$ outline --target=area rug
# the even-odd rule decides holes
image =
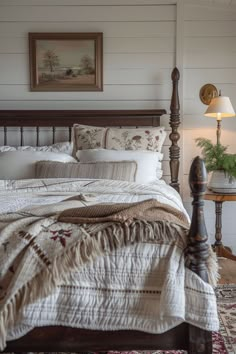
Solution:
[[[213,332],[213,354],[236,354],[236,284],[229,284],[225,285],[219,285],[216,290],[217,301],[218,307],[218,311],[220,322],[220,332]],[[178,350],[180,351],[138,351],[122,352],[112,351],[101,354],[187,354],[187,352]],[[51,354],[53,353],[45,352],[41,352],[37,354]],[[82,353],[85,354],[100,354],[98,353]],[[55,353],[52,354],[66,354],[67,353]],[[77,354],[75,353],[68,353],[71,354]],[[8,354],[14,354],[13,352]]]
[[[216,290],[218,309],[219,318],[220,322],[220,329],[219,333],[213,333],[214,347],[214,353],[220,353],[225,354],[223,353],[236,354],[236,285],[228,284],[226,285],[219,285]]]

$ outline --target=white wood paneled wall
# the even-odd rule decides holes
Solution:
[[[176,42],[176,1],[164,1],[154,0],[87,0],[0,0],[0,7],[0,109],[141,109],[164,108],[169,112],[170,100],[172,87],[171,80],[171,72],[175,64]],[[104,92],[29,92],[28,32],[103,32],[104,50]],[[169,177],[168,155],[168,138],[164,148],[165,154],[164,168],[167,181]],[[169,118],[167,114],[162,119],[162,124],[169,130]],[[15,139],[12,134],[9,142]]]
[[[213,83],[217,88],[222,90],[222,95],[229,96],[234,107],[236,110],[236,6],[230,6],[216,6],[216,3],[207,3],[205,0],[205,5],[200,5],[198,1],[190,3],[186,0],[184,12],[184,103],[183,133],[184,155],[183,163],[185,187],[184,192],[184,199],[185,205],[190,213],[190,195],[187,182],[188,176],[189,166],[193,157],[200,153],[195,144],[195,138],[200,137],[205,137],[216,141],[216,119],[204,117],[204,113],[207,107],[200,102],[199,95],[199,91],[202,86],[207,83]],[[230,246],[236,251],[236,236],[235,232],[236,226],[236,203],[225,203],[223,206],[223,241]],[[222,120],[222,133],[221,142],[229,146],[229,152],[236,152],[236,117]],[[206,222],[209,235],[212,241],[214,240],[215,225],[215,217],[214,204],[211,202],[205,202]]]
[[[0,105],[1,109],[98,109],[125,108],[129,109],[142,108],[165,108],[169,111],[169,102],[171,91],[170,74],[175,62],[175,27],[176,5],[160,5],[158,1],[152,1],[152,5],[147,1],[131,1],[128,6],[119,1],[97,0],[87,2],[78,0],[70,1],[52,0],[48,1],[34,0],[8,0],[0,2]],[[60,32],[104,32],[104,92],[29,92],[28,32]]]

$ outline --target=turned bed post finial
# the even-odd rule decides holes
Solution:
[[[209,255],[209,246],[207,242],[208,238],[204,217],[204,209],[203,211],[204,203],[204,195],[206,190],[207,182],[207,174],[204,162],[200,157],[196,157],[193,161],[190,170],[189,179],[189,183],[193,198],[193,203],[192,201],[193,208],[191,224],[189,233],[188,248],[189,265],[190,269],[199,275],[203,280],[207,282],[208,280],[206,261]]]
[[[180,124],[180,109],[178,89],[178,83],[180,76],[179,70],[175,67],[172,72],[171,78],[173,86],[172,93],[170,109],[171,113],[170,114],[170,121],[169,123],[172,130],[169,136],[171,141],[171,145],[169,149],[170,161],[170,166],[171,180],[170,185],[174,188],[179,192],[179,184],[178,179],[179,171],[179,167],[180,149],[178,145],[178,140],[180,139],[180,135],[178,131],[178,128]]]
[[[209,246],[207,242],[208,238],[207,232],[205,224],[203,206],[204,208],[204,196],[207,184],[207,174],[204,162],[200,157],[196,157],[193,161],[190,170],[189,179],[189,183],[193,198],[193,210],[188,242],[188,255],[187,253],[188,266],[191,270],[200,276],[204,281],[208,282],[208,277],[206,261],[207,261],[209,254]],[[190,324],[189,329],[189,344],[188,353],[193,354],[212,354],[212,336],[211,332],[203,330]]]

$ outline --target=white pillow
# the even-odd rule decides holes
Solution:
[[[72,143],[70,142],[60,142],[51,145],[45,146],[10,146],[4,145],[6,146],[0,146],[0,152],[11,151],[44,151],[61,153],[65,153],[71,155],[72,155]]]
[[[56,161],[67,162],[75,162],[76,160],[71,156],[67,154],[62,153],[33,151],[6,151],[0,153],[0,179],[20,179],[35,178],[35,162],[42,160]]]
[[[68,162],[67,163],[54,161],[38,161],[36,164],[36,178],[80,178],[103,179],[107,179],[127,181],[134,182],[137,170],[137,163],[134,161],[117,161],[113,162],[109,161],[100,161],[80,163]]]
[[[137,170],[135,182],[139,183],[148,183],[160,178],[161,178],[162,174],[161,164],[160,160],[161,160],[163,156],[161,153],[148,151],[122,150],[95,149],[94,149],[90,149],[86,150],[78,150],[76,155],[80,162],[105,161],[126,161],[128,160],[137,162]]]

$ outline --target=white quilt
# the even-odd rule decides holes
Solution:
[[[21,317],[7,334],[8,340],[20,337],[34,327],[48,325],[69,325],[73,327],[107,330],[130,329],[140,330],[155,333],[161,333],[170,329],[184,321],[208,330],[217,330],[219,326],[217,312],[215,295],[212,287],[202,281],[199,277],[184,267],[184,249],[176,247],[171,249],[164,243],[137,243],[114,251],[96,259],[92,262],[86,264],[78,271],[71,272],[70,280],[59,285],[52,294],[25,307],[22,311]],[[21,208],[27,210],[30,204],[35,205],[35,211],[41,203],[51,204],[80,193],[81,201],[77,204],[82,206],[104,202],[135,202],[153,198],[182,211],[187,215],[177,192],[163,182],[150,185],[139,185],[135,183],[106,180],[73,180],[61,179],[49,180],[0,181],[0,212],[13,212]],[[0,247],[6,247],[1,241],[0,235]]]
[[[162,180],[158,180],[154,183],[145,185],[131,182],[108,180],[69,179],[61,178],[50,179],[12,180],[0,180],[0,213],[11,212],[32,205],[42,205],[57,202],[74,195],[84,194],[84,205],[88,205],[105,202],[108,203],[115,203],[119,202],[130,203],[144,200],[152,198],[176,208],[187,214],[184,208],[179,194]]]

